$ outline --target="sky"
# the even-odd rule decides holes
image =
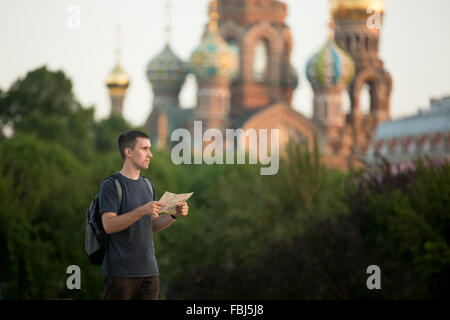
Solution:
[[[5,91],[19,78],[23,78],[27,72],[45,65],[52,71],[63,70],[73,83],[75,95],[85,107],[95,106],[96,119],[106,118],[110,112],[110,101],[104,79],[114,66],[117,26],[121,28],[121,64],[132,80],[124,103],[123,117],[135,126],[143,125],[151,111],[153,94],[145,73],[147,63],[162,50],[166,40],[164,29],[167,19],[165,7],[166,0],[132,0],[128,1],[108,0],[0,0],[0,88]],[[429,99],[450,95],[450,18],[450,0],[385,0],[386,10],[381,34],[379,55],[393,79],[393,91],[391,97],[391,117],[395,119],[412,114],[429,106]],[[294,44],[291,60],[299,75],[300,84],[294,93],[293,108],[309,117],[312,113],[313,92],[305,74],[305,67],[309,58],[321,49],[327,38],[327,25],[329,17],[328,0],[283,0],[288,6],[287,23],[292,32]],[[208,20],[207,12],[209,0],[171,0],[170,24],[171,28],[170,44],[174,52],[183,60],[188,61],[191,54],[199,45],[204,27]],[[193,76],[189,75],[180,94],[180,103],[183,108],[195,107],[196,102],[196,82]],[[79,11],[79,25],[73,20],[74,8]]]

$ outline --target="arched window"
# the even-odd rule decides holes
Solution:
[[[360,51],[361,45],[360,41],[361,39],[359,35],[356,35],[355,37],[356,47],[356,51]]]
[[[351,101],[349,93],[346,89],[343,93],[342,98],[342,112],[345,114],[349,114],[351,111]]]
[[[269,56],[268,51],[268,44],[266,40],[263,39],[259,40],[254,48],[253,71],[253,76],[254,80],[258,82],[262,82],[267,79],[268,69],[268,60]]]
[[[371,95],[371,88],[369,83],[365,83],[362,88],[359,95],[359,106],[361,113],[366,114],[370,114],[370,111],[372,107],[371,102],[372,102]]]
[[[340,34],[338,32],[335,36],[335,41],[338,45],[340,47],[344,49],[345,49],[345,42],[343,36]]]
[[[346,37],[346,48],[348,52],[351,52],[352,51],[351,44],[351,37],[352,36],[348,35]]]

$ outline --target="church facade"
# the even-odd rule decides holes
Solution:
[[[169,44],[149,62],[146,72],[154,93],[153,109],[146,123],[154,145],[161,147],[170,147],[173,143],[170,139],[171,132],[178,128],[192,129],[194,120],[202,120],[203,129],[216,128],[222,131],[226,129],[279,129],[279,148],[283,148],[289,140],[300,143],[305,141],[310,148],[316,140],[323,160],[327,166],[342,169],[362,167],[362,158],[368,149],[378,125],[390,118],[390,96],[393,83],[378,54],[381,28],[369,28],[367,9],[369,5],[382,19],[385,4],[380,0],[331,0],[330,5],[330,35],[324,37],[324,47],[307,62],[305,72],[314,92],[313,115],[310,119],[294,109],[292,102],[293,93],[298,84],[298,73],[290,63],[293,41],[290,29],[286,22],[287,6],[284,2],[275,0],[212,0],[209,7],[209,20],[197,49],[192,53],[190,61],[184,62],[174,54]],[[186,77],[190,73],[194,74],[198,85],[197,105],[191,109],[180,108],[178,97]],[[370,110],[364,113],[359,105],[362,87],[368,87],[370,96]],[[351,105],[348,114],[343,111],[343,95],[348,95]]]

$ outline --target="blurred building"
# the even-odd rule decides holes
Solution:
[[[202,120],[204,130],[211,128],[226,129],[280,129],[280,149],[290,140],[307,143],[312,147],[315,137],[326,166],[344,169],[362,166],[361,158],[366,152],[378,125],[390,117],[390,95],[392,87],[392,80],[378,55],[384,5],[383,0],[330,0],[330,35],[324,37],[324,46],[307,62],[306,71],[307,77],[314,91],[313,117],[309,118],[294,109],[292,102],[293,91],[298,87],[298,76],[290,61],[293,44],[290,28],[286,23],[288,8],[284,2],[276,0],[212,0],[209,7],[209,19],[199,45],[188,62],[182,61],[173,51],[168,40],[161,52],[148,63],[146,72],[154,93],[153,108],[146,124],[154,143],[161,147],[170,147],[172,143],[170,139],[171,132],[178,128],[192,129],[194,120]],[[193,109],[180,109],[178,97],[188,72],[194,74],[198,85],[197,104]],[[371,107],[364,113],[359,103],[363,88],[368,88]],[[348,113],[344,113],[343,100],[346,94],[351,105]],[[370,24],[371,14],[376,16],[376,24]]]
[[[115,65],[111,72],[107,76],[105,82],[106,86],[107,86],[111,102],[111,113],[117,115],[122,116],[124,100],[126,95],[126,92],[129,86],[130,82],[129,76],[127,74],[123,69],[120,62],[120,55],[121,51],[120,44],[120,26],[118,26],[116,32],[116,38],[115,60]]]
[[[450,160],[450,95],[441,99],[432,99],[430,102],[431,106],[427,109],[420,110],[418,114],[393,121],[387,121],[378,126],[376,133],[366,155],[365,160],[368,164],[372,164],[378,161],[381,161],[380,157],[385,158],[391,164],[393,172],[414,168],[414,162],[420,157],[424,159],[428,158],[433,164],[438,165]]]
[[[125,99],[127,89],[129,85],[130,81],[128,76],[122,68],[119,62],[117,62],[112,71],[108,75],[105,82],[108,89],[109,94],[111,102],[111,112],[116,115],[122,115],[124,99]]]

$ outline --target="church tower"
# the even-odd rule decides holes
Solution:
[[[115,65],[112,71],[108,74],[105,82],[108,89],[111,101],[111,113],[122,117],[123,105],[127,89],[130,83],[129,77],[122,68],[120,64],[120,46],[119,42],[120,34],[120,26],[117,29],[116,60]]]
[[[390,118],[390,98],[392,87],[392,80],[390,75],[384,68],[383,62],[379,57],[380,30],[382,29],[385,6],[383,0],[330,0],[331,15],[336,24],[335,40],[338,45],[350,54],[355,64],[355,76],[348,88],[351,105],[350,119],[353,127],[355,153],[364,153],[378,124]],[[361,98],[363,90],[367,90],[370,97],[370,106],[367,114],[364,113]]]
[[[183,110],[180,109],[179,102],[179,95],[188,72],[188,68],[185,63],[173,51],[170,45],[170,9],[171,5],[168,0],[166,3],[166,25],[165,29],[166,37],[166,43],[162,51],[148,63],[146,71],[147,76],[152,88],[154,97],[152,110],[146,122],[146,126],[148,129],[157,146],[162,148],[166,147],[170,138],[169,134],[171,130],[175,129],[176,125],[172,120],[175,118],[183,118]]]
[[[306,75],[314,91],[313,110],[313,120],[323,131],[326,137],[327,147],[326,153],[333,155],[338,154],[348,154],[350,148],[348,138],[345,134],[346,118],[343,108],[343,101],[342,96],[347,86],[353,79],[355,69],[353,61],[349,54],[339,47],[334,41],[334,23],[330,21],[329,28],[329,37],[322,49],[308,61],[306,69]]]
[[[209,14],[210,20],[205,34],[200,45],[192,54],[190,62],[191,66],[191,71],[195,74],[198,85],[197,100],[197,106],[194,112],[194,118],[203,122],[204,129],[213,128],[224,130],[229,126],[230,100],[230,84],[235,76],[238,69],[238,61],[236,53],[232,50],[220,34],[218,28],[218,21],[219,17],[217,0],[211,0],[209,8]]]
[[[293,42],[291,32],[285,21],[287,14],[287,7],[285,3],[275,0],[219,0],[219,29],[222,36],[239,58],[239,68],[237,76],[231,84],[231,116],[235,118],[243,117],[271,104],[278,102],[284,102],[291,106],[293,92],[297,85],[298,77],[293,67],[290,63],[290,58]]]

